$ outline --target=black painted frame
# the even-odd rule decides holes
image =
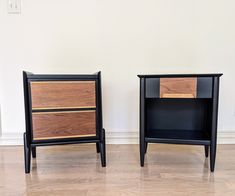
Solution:
[[[218,112],[219,90],[219,79],[224,74],[220,73],[213,74],[172,74],[150,75],[137,75],[140,79],[140,111],[139,130],[140,164],[143,168],[144,162],[145,154],[147,150],[148,143],[163,143],[176,144],[197,145],[203,145],[205,149],[205,156],[208,157],[210,150],[210,168],[211,172],[214,172],[216,155],[217,137],[217,126]],[[207,90],[203,89],[203,92],[206,92],[204,97],[200,95],[197,99],[205,99],[209,100],[208,103],[208,109],[210,113],[209,117],[207,116],[205,120],[209,121],[210,126],[209,130],[210,134],[207,140],[203,140],[194,139],[170,138],[158,138],[156,135],[151,137],[151,135],[146,136],[147,122],[146,116],[147,110],[146,104],[146,100],[152,98],[159,101],[159,92],[150,92],[146,93],[146,82],[148,78],[150,82],[155,80],[155,85],[158,85],[159,78],[176,78],[183,77],[193,77],[202,78],[204,82],[208,78],[212,78],[211,95],[207,94]],[[151,88],[157,90],[159,90],[159,86]],[[151,82],[147,85],[153,85]],[[205,85],[204,87],[209,88]]]
[[[36,156],[36,147],[39,146],[63,145],[67,144],[90,143],[96,143],[97,153],[100,153],[101,157],[101,161],[102,167],[106,167],[106,158],[105,129],[103,128],[102,115],[102,103],[101,80],[101,71],[94,74],[72,75],[56,75],[34,74],[29,72],[23,71],[23,80],[24,94],[25,116],[25,123],[26,131],[23,135],[24,141],[24,146],[25,168],[25,173],[30,173],[31,159],[31,151],[34,159]],[[33,81],[95,81],[96,95],[96,136],[72,138],[49,139],[45,140],[36,140],[38,141],[33,140],[32,117],[32,106],[31,101],[30,82]],[[45,110],[48,111],[66,111],[63,109],[57,109],[55,110]],[[83,109],[65,109],[72,111],[85,110]]]

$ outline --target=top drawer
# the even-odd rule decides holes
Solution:
[[[211,98],[212,96],[212,84],[213,78],[211,77],[187,77],[183,78],[147,78],[146,81],[146,97],[149,98]]]
[[[160,98],[196,98],[196,94],[197,78],[160,78]]]
[[[34,82],[30,82],[31,94],[32,105],[32,109],[56,109],[77,108],[92,108],[96,107],[95,88],[95,81],[36,81]]]

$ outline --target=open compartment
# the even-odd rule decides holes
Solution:
[[[146,98],[145,101],[146,107],[145,130],[145,134],[146,138],[154,140],[154,139],[160,142],[167,142],[171,141],[173,143],[183,143],[187,144],[188,141],[200,144],[206,144],[210,141],[211,133],[211,109],[212,99],[202,99],[186,98],[182,99],[174,98]]]

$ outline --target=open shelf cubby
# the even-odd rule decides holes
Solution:
[[[156,141],[162,143],[174,143],[187,144],[210,145],[210,134],[211,124],[209,123],[211,118],[211,109],[212,99],[199,99],[187,98],[183,99],[173,98],[170,99],[166,98],[145,98],[146,110],[146,123],[145,136],[147,141]]]

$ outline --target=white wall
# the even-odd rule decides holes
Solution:
[[[229,0],[101,0],[21,0],[22,11],[21,15],[7,14],[7,0],[0,0],[0,96],[2,127],[3,134],[21,134],[24,130],[24,118],[22,76],[22,69],[37,73],[91,73],[102,70],[104,118],[104,125],[110,138],[113,132],[124,132],[116,135],[117,137],[128,132],[134,132],[136,138],[138,130],[139,81],[136,75],[142,73],[192,73],[223,72],[225,76],[221,77],[221,85],[219,123],[219,132],[235,132],[235,92],[234,88],[235,56],[235,0]]]

